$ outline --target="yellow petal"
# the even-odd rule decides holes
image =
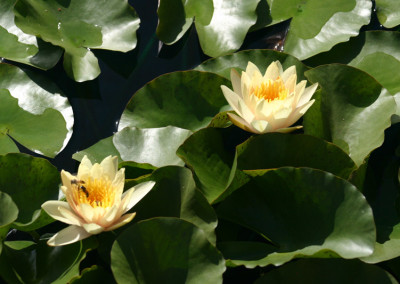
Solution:
[[[90,170],[92,166],[92,164],[90,160],[88,159],[86,155],[85,155],[81,161],[80,165],[79,165],[77,177],[79,179],[86,179],[86,177],[90,174]]]
[[[61,246],[73,243],[91,236],[92,235],[86,232],[82,227],[76,226],[68,226],[68,227],[62,230],[56,234],[50,239],[48,240],[47,244],[51,246]]]
[[[90,224],[83,224],[83,227],[86,232],[92,235],[101,233],[101,232],[105,230],[105,228],[97,224],[93,223],[88,223]]]
[[[233,90],[236,93],[240,96],[241,96],[241,78],[239,73],[233,68],[231,70],[231,79]]]
[[[296,75],[297,74],[296,71],[296,66],[294,65],[292,66],[287,69],[282,73],[281,77],[284,82],[288,80],[292,75]]]
[[[109,227],[104,230],[106,231],[111,231],[116,229],[132,221],[136,214],[137,213],[129,213],[131,214],[126,214],[121,217],[116,223]]]
[[[104,158],[100,165],[103,169],[103,174],[108,176],[109,180],[113,180],[115,176],[118,169],[118,157],[114,156],[115,157],[109,156],[105,158]]]
[[[279,61],[273,61],[268,67],[266,71],[264,76],[264,80],[268,80],[268,79],[272,80],[276,80],[281,73],[282,67]]]
[[[146,181],[148,182],[141,183],[128,190],[128,192],[127,193],[123,195],[123,199],[121,204],[122,210],[122,214],[128,211],[142,199],[153,187],[155,183],[154,181]]]
[[[115,199],[114,203],[120,202],[124,186],[125,178],[125,170],[126,169],[122,168],[115,174],[114,180],[112,180],[112,182],[111,186],[114,188],[115,192]]]
[[[231,122],[240,128],[246,131],[258,134],[261,133],[256,129],[248,122],[246,121],[242,118],[232,113],[228,113],[228,117],[230,118]]]

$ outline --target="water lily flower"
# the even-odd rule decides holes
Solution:
[[[302,127],[302,126],[289,127],[294,123],[309,109],[315,100],[310,100],[318,85],[317,83],[311,86],[306,88],[306,79],[297,84],[296,66],[292,66],[283,71],[282,65],[278,60],[270,64],[263,76],[258,68],[252,62],[248,62],[246,70],[241,76],[235,69],[231,69],[231,78],[233,91],[225,86],[221,86],[225,98],[236,113],[228,113],[230,120],[237,126],[247,131],[258,134],[270,132],[279,132],[286,133]]]
[[[79,167],[76,177],[68,172],[63,170],[61,172],[62,184],[61,189],[65,195],[67,202],[63,201],[47,201],[41,206],[49,215],[55,219],[70,225],[56,234],[48,240],[48,244],[52,246],[59,246],[69,244],[83,239],[95,234],[105,231],[110,231],[126,224],[132,220],[136,213],[125,214],[149,192],[154,185],[153,181],[146,182],[139,184],[123,193],[125,177],[124,167],[118,171],[118,158],[109,156],[104,159],[100,164],[96,163],[92,165],[91,161],[85,155]]]

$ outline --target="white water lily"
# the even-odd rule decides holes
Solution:
[[[68,172],[63,170],[61,172],[62,184],[61,189],[65,195],[67,202],[61,201],[47,201],[41,206],[49,215],[55,219],[71,225],[56,234],[48,240],[48,244],[52,246],[59,246],[73,243],[103,231],[110,231],[126,224],[132,220],[136,213],[124,214],[128,211],[137,203],[152,189],[154,182],[152,181],[141,183],[123,193],[125,178],[124,168],[118,170],[118,158],[109,156],[104,159],[100,164],[96,163],[92,165],[91,161],[84,155],[78,170],[77,176],[72,175]]]
[[[318,85],[317,83],[307,88],[305,79],[297,84],[296,66],[292,66],[284,71],[280,62],[276,61],[270,64],[263,76],[258,68],[252,62],[248,62],[246,70],[241,76],[235,69],[231,69],[231,78],[233,91],[225,86],[221,86],[224,96],[236,114],[228,113],[230,120],[237,126],[247,131],[258,134],[270,132],[279,132],[286,133],[302,127],[302,126],[289,127],[294,123],[309,109],[315,100],[310,100]]]

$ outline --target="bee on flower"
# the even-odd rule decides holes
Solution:
[[[302,126],[291,127],[311,106],[315,100],[310,100],[318,85],[317,83],[311,86],[306,88],[306,79],[297,84],[296,66],[292,66],[283,71],[282,65],[278,60],[270,64],[263,76],[258,68],[252,62],[248,62],[247,68],[241,75],[234,69],[231,70],[231,78],[233,91],[224,85],[221,88],[225,97],[229,104],[236,113],[227,113],[233,124],[247,131],[258,134],[270,132],[277,132],[286,133],[301,128]]]
[[[56,234],[48,240],[48,244],[52,246],[57,246],[66,245],[86,238],[94,234],[98,234],[104,231],[110,231],[118,228],[130,222],[134,217],[136,213],[124,214],[128,211],[146,195],[154,186],[154,182],[150,181],[139,184],[123,193],[125,178],[124,168],[118,170],[118,158],[109,156],[104,159],[100,164],[96,163],[92,165],[91,161],[85,155],[78,169],[77,176],[72,175],[68,172],[63,170],[61,172],[62,184],[61,189],[65,195],[67,202],[63,201],[47,201],[41,206],[52,218],[71,225]]]

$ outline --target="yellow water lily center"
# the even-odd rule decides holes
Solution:
[[[236,113],[228,113],[230,120],[237,126],[247,131],[258,134],[270,132],[279,132],[286,133],[302,127],[298,126],[291,127],[311,106],[314,102],[311,98],[317,88],[318,84],[316,83],[311,86],[306,88],[307,80],[302,80],[297,85],[297,79],[296,66],[292,66],[283,71],[280,61],[274,61],[268,67],[263,75],[255,64],[248,62],[247,68],[241,75],[234,69],[231,70],[231,79],[233,90],[225,86],[221,86],[224,95],[229,104]]]
[[[73,175],[66,171],[61,171],[62,184],[61,189],[65,196],[67,201],[47,201],[41,206],[52,218],[71,225],[56,234],[48,240],[48,244],[52,246],[58,246],[70,244],[88,237],[94,234],[113,230],[126,224],[132,220],[136,213],[125,214],[147,194],[154,187],[154,182],[150,181],[139,184],[123,193],[125,178],[124,168],[118,170],[118,158],[109,156],[104,159],[100,164],[97,163],[93,164],[85,155],[78,169],[77,176]]]

